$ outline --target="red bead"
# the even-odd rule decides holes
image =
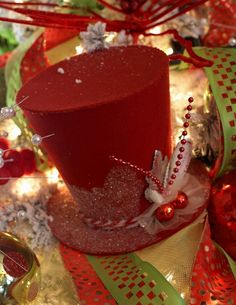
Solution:
[[[173,185],[174,182],[171,180],[167,183],[170,185]]]
[[[185,148],[184,147],[180,147],[179,150],[180,152],[184,152],[185,150]]]
[[[193,97],[189,97],[188,99],[189,103],[192,103],[194,101]]]
[[[186,207],[188,203],[188,199],[187,195],[183,192],[179,192],[176,199],[172,202],[172,203],[176,209],[182,209]]]
[[[174,168],[173,172],[174,170],[174,173],[178,173],[179,171],[179,169],[178,168]]]
[[[182,139],[181,142],[182,145],[185,145],[187,141],[184,139]]]
[[[181,162],[180,161],[176,161],[175,165],[176,163],[176,166],[180,166],[181,164]]]
[[[161,222],[169,221],[169,220],[173,219],[174,215],[174,208],[173,204],[169,203],[165,204],[160,207],[156,210],[156,215],[157,219]]]
[[[191,114],[189,113],[188,112],[185,116],[186,119],[190,119],[191,118]]]
[[[171,177],[171,179],[176,179],[176,175],[174,174],[172,174]]]
[[[183,155],[182,154],[178,154],[177,157],[180,161],[183,157]]]
[[[183,126],[186,128],[189,127],[189,123],[188,122],[184,122]]]
[[[185,129],[182,133],[183,136],[186,136],[187,135],[187,131]]]
[[[190,105],[188,105],[187,108],[188,111],[191,111],[192,110],[192,106]]]

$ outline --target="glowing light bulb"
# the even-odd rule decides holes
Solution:
[[[8,123],[7,127],[8,137],[9,141],[15,141],[22,133],[20,128],[11,120],[9,120]]]
[[[83,47],[80,45],[75,47],[76,51],[76,54],[79,55],[83,53]]]
[[[54,167],[53,168],[46,171],[45,173],[45,177],[49,177],[49,179],[47,180],[49,184],[57,184],[59,181],[59,174],[58,170]]]
[[[157,26],[152,29],[150,31],[151,34],[157,34],[161,33],[161,27],[159,26]]]
[[[169,48],[164,52],[168,55],[170,55],[174,53],[173,49],[171,47]]]
[[[112,32],[108,34],[107,35],[107,36],[105,40],[107,41],[105,42],[111,43],[113,40],[116,34]]]
[[[38,191],[39,192],[41,185],[39,179],[33,179],[27,178],[29,179],[19,178],[15,183],[13,187],[13,192],[17,194],[17,196],[21,197],[25,196],[29,197],[37,195]]]

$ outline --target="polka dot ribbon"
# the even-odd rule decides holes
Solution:
[[[210,12],[210,17],[209,21],[210,25],[208,32],[204,38],[204,45],[211,46],[211,47],[224,46],[228,45],[229,39],[236,37],[236,5],[235,1],[231,0],[209,0],[209,4],[211,8],[209,14]]]
[[[236,163],[236,101],[236,49],[222,48],[194,48],[197,54],[213,61],[214,63],[212,67],[206,67],[205,69],[215,100],[217,107],[222,128],[222,141],[220,144],[220,153],[219,158],[213,171],[216,176],[220,176],[225,172],[234,168]]]
[[[236,301],[236,263],[218,247],[213,242],[210,237],[210,229],[208,221],[206,221],[202,237],[196,257],[192,273],[191,294],[190,305],[233,305]]]

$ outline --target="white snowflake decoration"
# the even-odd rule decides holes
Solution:
[[[86,32],[81,32],[80,35],[81,40],[82,38],[82,43],[85,50],[89,53],[93,52],[97,50],[105,49],[109,48],[109,45],[105,40],[106,23],[98,22],[94,24],[89,24]]]

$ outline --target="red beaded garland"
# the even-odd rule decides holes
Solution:
[[[187,122],[185,122],[183,126],[186,128],[189,127],[189,123]]]
[[[176,161],[175,165],[176,163],[176,166],[180,166],[181,164],[181,162],[180,161]]]
[[[177,157],[179,160],[183,159],[183,155],[182,154],[178,154]]]
[[[186,130],[189,126],[189,122],[187,121],[185,121],[183,125],[183,127],[186,129],[182,131],[182,136],[184,137],[188,134]],[[177,161],[183,159],[183,155],[181,154],[178,154],[177,157],[176,166],[180,166],[181,164],[181,162]],[[172,180],[176,179],[176,175],[172,174],[170,177],[170,180],[168,181],[168,185],[171,185],[175,182]],[[191,117],[191,114],[189,112],[185,114],[185,117],[188,121]],[[186,150],[185,149],[182,145],[179,149],[180,152],[182,153]],[[184,145],[185,145],[187,141],[183,138],[182,140],[181,138],[181,144]],[[190,111],[192,110],[192,106],[190,105],[188,105],[187,108],[188,111]],[[191,97],[188,99],[189,103],[191,103],[193,102],[193,98]],[[175,173],[177,173],[179,171],[178,168],[174,168],[173,171]]]
[[[187,113],[185,116],[186,119],[190,119],[191,117],[190,113]]]
[[[172,203],[166,203],[168,204],[164,204],[157,209],[155,214],[157,219],[161,222],[165,222],[170,220],[173,219],[174,215],[174,207]]]
[[[188,111],[191,111],[192,110],[192,106],[190,105],[188,105],[187,108]]]
[[[121,159],[116,158],[115,156],[111,156],[110,158],[120,164],[129,166],[130,168],[134,169],[138,172],[139,172],[143,175],[150,178],[157,186],[161,194],[164,190],[164,188],[161,182],[154,176],[152,174],[150,171],[146,171],[133,164],[129,162],[126,162]],[[178,161],[183,159],[183,154],[182,154],[185,150],[186,149],[182,146],[179,148],[180,154],[177,155],[177,159],[178,159],[175,163],[178,168],[182,164],[180,163],[182,162]],[[173,172],[170,176],[170,180],[168,181],[168,185],[172,185],[173,184],[175,179],[176,179],[176,175],[173,173],[178,173],[179,169],[174,167]],[[182,131],[182,136],[184,137],[188,134],[186,130],[189,126],[189,122],[185,121],[183,125],[184,128],[186,129]],[[184,115],[187,120],[191,118],[191,116],[189,112]],[[186,144],[186,139],[182,138],[181,140],[181,144],[184,145]],[[192,106],[188,104],[187,109],[188,111],[192,110]],[[191,103],[193,102],[193,98],[191,96],[188,100],[190,104]]]
[[[160,181],[157,177],[153,176],[151,172],[149,171],[145,171],[144,169],[140,168],[136,165],[134,165],[130,162],[127,162],[121,159],[119,159],[114,156],[110,156],[110,159],[113,160],[119,164],[125,165],[128,166],[133,169],[145,176],[149,177],[157,186],[159,190],[160,193],[163,193],[164,189],[161,182]]]

